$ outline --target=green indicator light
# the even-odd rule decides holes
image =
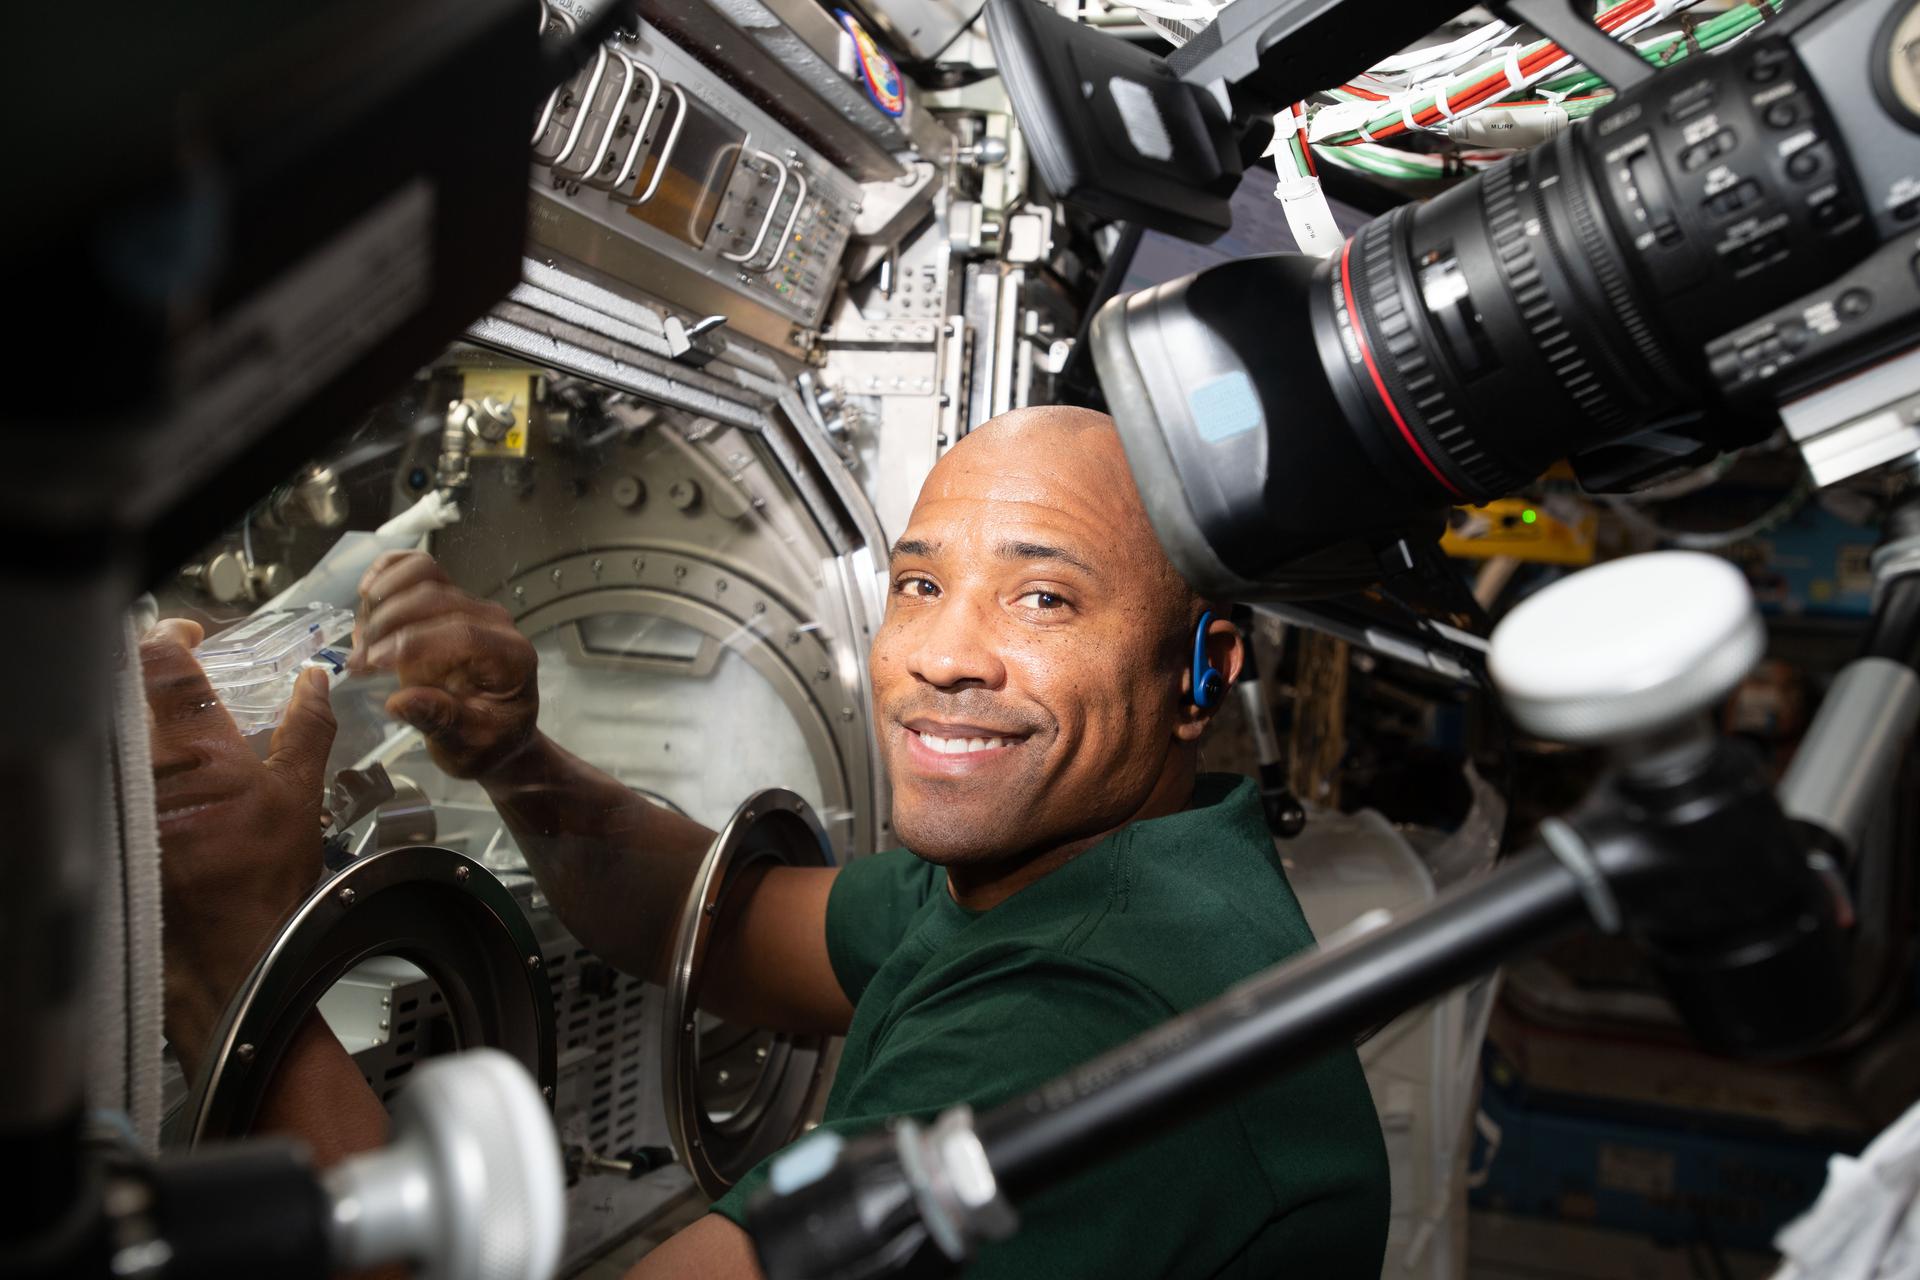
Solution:
[[[1538,516],[1537,512],[1531,508],[1526,508],[1522,514],[1522,520],[1524,524],[1531,525],[1537,522]]]

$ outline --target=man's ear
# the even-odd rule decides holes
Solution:
[[[1195,704],[1192,697],[1193,677],[1190,664],[1181,681],[1186,705],[1175,735],[1182,741],[1197,741],[1245,666],[1247,653],[1245,638],[1226,616],[1224,607],[1210,621],[1203,641],[1208,662],[1224,677],[1225,688],[1213,707],[1203,709]]]

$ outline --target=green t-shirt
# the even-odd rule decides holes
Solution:
[[[856,1008],[822,1124],[846,1134],[871,1130],[895,1114],[927,1118],[958,1102],[983,1111],[1218,995],[1238,981],[1314,944],[1264,822],[1256,786],[1236,775],[1203,775],[1188,811],[1131,825],[992,909],[972,913],[952,902],[941,870],[901,849],[853,862],[835,880],[827,910],[827,941],[836,976]],[[984,1247],[966,1275],[973,1278],[1248,1277],[1378,1280],[1389,1213],[1387,1161],[1378,1123],[1356,1055],[1344,1048],[1017,1205],[1022,1226],[1012,1239]],[[764,1162],[713,1207],[736,1223],[767,1175]]]

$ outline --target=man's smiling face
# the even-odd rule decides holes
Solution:
[[[964,438],[934,469],[892,554],[886,618],[871,648],[876,732],[893,785],[893,824],[901,841],[925,859],[946,866],[995,863],[1105,835],[1157,801],[1170,810],[1184,804],[1193,764],[1183,747],[1198,738],[1202,717],[1188,705],[1181,673],[1198,605],[1156,542],[1109,419],[1080,409],[1033,409],[1004,415]]]

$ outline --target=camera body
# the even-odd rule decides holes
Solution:
[[[1382,551],[1443,521],[1446,507],[1511,494],[1563,457],[1590,492],[1634,491],[1771,434],[1782,406],[1920,344],[1920,72],[1920,4],[1909,0],[1841,0],[1776,16],[1751,37],[1628,86],[1588,121],[1431,199],[1375,219],[1326,261],[1285,254],[1235,261],[1107,303],[1090,329],[1094,358],[1153,521],[1177,564],[1199,590],[1241,598],[1309,597],[1359,587],[1380,577]],[[1882,429],[1873,447],[1827,469],[1894,457],[1903,437]],[[1826,416],[1872,417],[1889,391],[1880,385]]]

